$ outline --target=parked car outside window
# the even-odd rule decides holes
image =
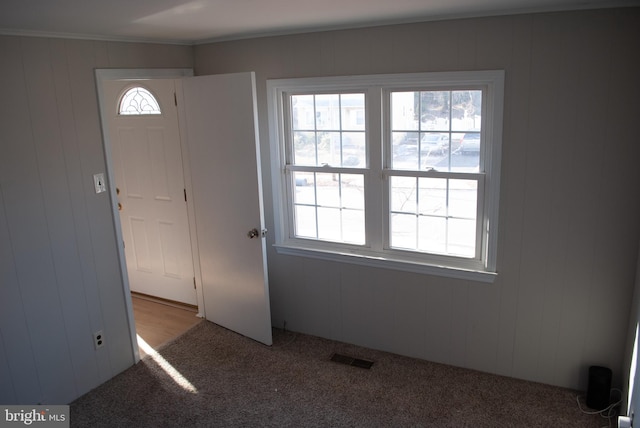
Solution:
[[[460,145],[460,150],[459,148],[460,153],[464,155],[469,154],[479,154],[480,148],[480,133],[466,133],[463,138]]]

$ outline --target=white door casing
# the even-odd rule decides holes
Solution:
[[[255,73],[236,73],[223,75],[204,76],[182,79],[180,83],[184,100],[184,129],[189,160],[203,293],[205,318],[215,323],[268,345],[272,343],[269,295],[267,275],[265,232],[264,224],[256,102]],[[253,228],[259,232],[252,239],[247,235]]]
[[[184,177],[177,112],[174,100],[175,84],[174,79],[158,79],[137,81],[107,80],[103,83],[107,124],[111,141],[112,163],[118,202],[121,209],[119,210],[130,290],[192,305],[197,303],[194,285],[194,275],[185,192]],[[153,115],[119,115],[117,107],[124,90],[134,86],[144,87],[155,96],[163,114]]]

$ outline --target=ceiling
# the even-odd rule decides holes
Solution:
[[[468,17],[499,15],[519,13],[603,8],[625,6],[640,6],[640,0],[101,0],[0,0],[0,34],[33,35],[112,40],[151,41],[167,43],[194,44],[215,41],[333,29],[353,28],[366,26]]]

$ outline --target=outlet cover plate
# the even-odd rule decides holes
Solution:
[[[95,192],[98,194],[106,191],[106,186],[105,182],[104,173],[97,173],[99,174],[94,174],[93,179],[94,177]]]

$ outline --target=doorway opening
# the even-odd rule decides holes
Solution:
[[[173,69],[169,70],[96,70],[96,77],[103,132],[108,181],[114,216],[128,318],[135,362],[145,355],[144,346],[157,347],[171,340],[201,321],[199,298],[196,288],[196,269],[190,241],[190,224],[186,205],[187,185],[183,169],[178,114],[174,103],[175,91],[171,89],[174,79],[194,75],[191,69]]]

